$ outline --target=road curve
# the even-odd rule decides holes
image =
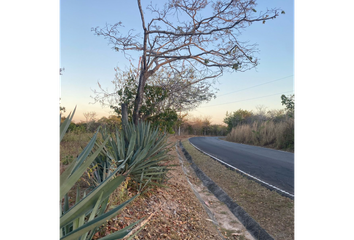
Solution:
[[[218,137],[194,137],[189,139],[190,142],[201,150],[217,158],[254,177],[259,179],[264,182],[289,193],[294,195],[294,153],[285,152],[261,147],[259,147],[220,140]]]

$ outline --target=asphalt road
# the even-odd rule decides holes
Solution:
[[[294,153],[285,152],[261,147],[229,142],[221,140],[217,137],[194,137],[189,139],[190,142],[203,151],[233,166],[238,169],[243,171],[265,182],[291,194],[294,195]]]

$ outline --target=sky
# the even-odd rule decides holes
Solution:
[[[106,89],[113,89],[112,81],[115,73],[114,68],[126,69],[129,65],[129,61],[125,58],[123,54],[112,50],[105,38],[94,35],[90,28],[98,26],[103,27],[106,23],[111,24],[121,21],[125,27],[123,30],[134,29],[138,32],[142,30],[140,17],[136,1],[86,1],[77,0],[75,1],[60,1],[60,67],[65,68],[63,74],[60,78],[61,105],[69,112],[77,106],[74,122],[85,120],[83,113],[92,111],[97,113],[97,118],[113,114],[111,109],[107,107],[103,108],[99,103],[93,104],[93,89],[98,89],[97,81]],[[252,43],[257,43],[259,51],[256,55],[259,59],[260,64],[254,69],[244,72],[225,73],[213,86],[217,91],[216,98],[189,112],[189,116],[202,117],[210,117],[213,124],[221,124],[227,113],[242,109],[256,111],[257,106],[267,107],[268,110],[275,109],[283,109],[280,98],[282,94],[288,95],[294,93],[294,1],[268,0],[259,2],[256,8],[258,12],[273,8],[280,8],[286,12],[277,18],[263,23],[255,23],[246,29],[241,36],[241,40],[246,40]],[[138,66],[138,54],[134,61],[133,65]],[[160,5],[166,1],[153,1]],[[147,18],[150,11],[144,9]]]

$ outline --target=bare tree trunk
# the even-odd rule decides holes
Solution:
[[[148,36],[147,31],[145,24],[144,16],[143,11],[141,5],[141,1],[137,0],[138,6],[139,9],[142,22],[142,26],[144,30],[143,55],[142,53],[141,63],[141,67],[139,81],[137,93],[134,105],[133,116],[133,121],[135,125],[138,125],[139,119],[139,112],[143,98],[144,92],[145,83],[147,78],[146,73],[147,69],[146,62],[146,58],[147,40]]]
[[[128,115],[127,108],[126,104],[122,103],[124,104],[121,104],[122,112],[122,123],[124,129],[126,125],[127,127],[128,121]]]
[[[144,94],[144,90],[145,82],[143,71],[141,71],[139,81],[137,93],[134,104],[133,117],[133,121],[135,125],[137,125],[139,121],[139,112],[142,102]]]

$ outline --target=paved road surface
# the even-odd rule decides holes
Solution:
[[[223,161],[265,182],[291,194],[294,195],[294,154],[292,153],[280,151],[259,147],[229,142],[221,140],[217,137],[194,137],[189,139],[191,143],[203,151],[210,154]]]

